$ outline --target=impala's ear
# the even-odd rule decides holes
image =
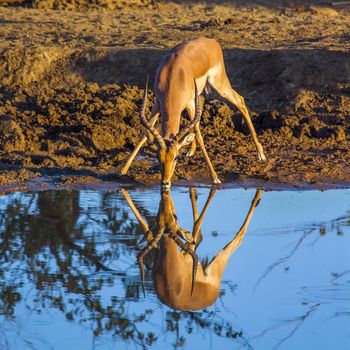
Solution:
[[[195,133],[190,133],[184,137],[179,143],[178,146],[178,150],[185,146],[189,144],[193,141],[195,137]]]

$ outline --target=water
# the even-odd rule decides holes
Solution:
[[[350,349],[350,190],[342,190],[295,192],[262,192],[260,203],[256,208],[250,207],[256,190],[231,189],[218,191],[212,197],[201,227],[203,239],[196,250],[200,259],[208,257],[209,261],[231,241],[240,229],[250,208],[252,214],[246,234],[241,235],[241,245],[235,249],[223,273],[219,295],[214,304],[198,311],[184,311],[168,307],[158,299],[152,276],[152,265],[158,261],[153,251],[145,256],[145,298],[143,294],[137,259],[137,255],[147,244],[136,245],[143,235],[142,227],[129,206],[133,203],[149,228],[156,230],[165,223],[177,225],[170,211],[172,198],[175,207],[179,226],[192,232],[193,220],[189,188],[174,188],[170,197],[164,198],[161,207],[159,190],[97,191],[46,191],[27,193],[12,193],[0,196],[0,349],[168,349],[172,348],[187,349]],[[210,189],[196,189],[199,215],[206,202]],[[188,254],[190,269],[182,268],[187,285],[191,285],[192,259]],[[195,304],[198,290],[196,284],[193,294],[186,292],[185,297]],[[168,278],[171,284],[175,279],[175,272]],[[205,304],[206,296],[200,296],[200,301]],[[170,299],[162,301],[169,304],[175,301]],[[170,260],[172,269],[177,266]]]

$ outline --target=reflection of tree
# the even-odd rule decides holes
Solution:
[[[103,264],[111,254],[105,251],[101,254],[97,252],[96,241],[84,236],[84,228],[88,223],[77,224],[80,215],[79,196],[78,192],[58,191],[46,191],[31,195],[36,201],[35,213],[30,210],[30,205],[21,205],[18,196],[3,212],[0,223],[1,230],[0,261],[4,263],[17,263],[21,260],[26,266],[26,270],[39,291],[54,286],[59,280],[62,286],[72,291],[81,291],[88,283],[81,267],[96,270],[109,270]]]
[[[137,238],[142,231],[140,226],[129,218],[129,213],[118,201],[119,195],[114,193],[97,193],[98,200],[85,207],[81,206],[81,194],[73,191],[43,191],[34,193],[8,195],[6,205],[1,203],[0,230],[0,315],[5,319],[16,321],[16,306],[21,302],[25,303],[27,312],[38,313],[48,309],[56,309],[64,314],[68,322],[77,322],[90,325],[95,336],[110,334],[120,340],[134,343],[137,347],[146,348],[157,341],[164,332],[174,335],[179,346],[185,341],[186,335],[193,333],[195,328],[206,330],[218,336],[243,340],[241,332],[235,332],[231,323],[220,319],[217,315],[206,310],[194,313],[167,312],[164,328],[159,331],[159,327],[149,327],[155,309],[150,308],[136,313],[129,304],[138,300],[142,286],[125,271],[136,270]],[[100,294],[103,289],[114,285],[117,295],[108,300],[101,300]],[[172,326],[174,317],[187,327],[177,328]],[[0,346],[6,343],[5,337]]]
[[[343,235],[343,229],[350,226],[350,213],[346,214],[329,221],[325,222],[314,223],[310,225],[304,226],[302,228],[298,229],[293,228],[292,230],[287,229],[279,231],[271,234],[275,234],[282,235],[280,234],[288,235],[292,233],[301,233],[300,237],[297,240],[290,251],[286,254],[270,265],[262,275],[256,282],[255,288],[257,288],[262,281],[277,267],[286,262],[294,255],[306,240],[310,237],[315,236],[312,245],[316,244],[316,243],[320,238],[328,233],[335,232],[339,236]]]
[[[282,321],[278,324],[270,328],[265,330],[255,337],[256,338],[263,336],[269,332],[281,327],[289,326],[292,328],[291,329],[286,336],[281,339],[274,347],[274,349],[275,349],[279,348],[282,344],[292,337],[307,319],[312,316],[319,307],[321,304],[319,303],[312,306],[307,310],[305,314],[298,316],[294,318]]]
[[[349,281],[343,281],[350,273],[349,269],[339,273],[333,273],[329,285],[312,287],[306,287],[301,288],[300,293],[305,299],[309,299],[309,302],[301,302],[307,308],[302,314],[289,319],[282,320],[275,325],[266,329],[252,339],[262,337],[275,330],[283,327],[288,329],[287,334],[275,344],[274,349],[277,349],[289,339],[293,337],[298,330],[302,327],[305,322],[311,318],[317,313],[326,305],[338,299],[342,299],[346,301],[348,306],[350,301],[349,294],[350,290]],[[257,281],[254,289],[256,289],[273,270],[293,257],[303,245],[305,245],[308,239],[312,239],[311,245],[313,246],[326,235],[334,233],[341,237],[345,228],[350,226],[350,213],[347,213],[330,221],[318,222],[298,228],[280,230],[270,234],[287,235],[298,233],[299,237],[287,253],[268,266],[268,267],[262,275]],[[346,317],[350,316],[349,310],[344,310],[333,313],[328,319],[339,317]]]
[[[115,273],[118,277],[126,274],[106,267],[111,258],[117,258],[122,250],[120,246],[131,245],[135,246],[136,238],[135,233],[137,227],[120,208],[107,209],[100,215],[106,219],[97,226],[99,232],[118,233],[122,227],[125,233],[134,234],[134,240],[118,241],[119,249],[114,249],[115,245],[107,245],[100,242],[108,242],[109,238],[104,234],[94,237],[95,233],[85,234],[85,230],[91,224],[89,209],[84,214],[85,220],[79,221],[82,215],[79,203],[79,193],[66,191],[47,191],[19,196],[15,196],[6,207],[2,209],[2,215],[0,219],[0,275],[1,279],[0,286],[1,313],[8,316],[15,316],[15,306],[23,297],[20,292],[21,286],[29,280],[36,288],[36,294],[32,300],[34,306],[26,305],[34,311],[43,308],[56,308],[65,313],[68,320],[73,320],[78,316],[93,314],[92,320],[95,325],[94,334],[102,333],[101,323],[103,319],[104,328],[111,327],[112,319],[118,329],[113,330],[124,339],[130,339],[130,333],[135,333],[135,326],[131,327],[132,321],[129,326],[122,320],[127,319],[123,306],[124,300],[115,299],[113,303],[105,308],[101,306],[97,293],[105,286],[110,284]],[[109,194],[103,194],[103,202],[108,200]],[[68,298],[64,295],[69,293],[78,296]],[[79,303],[80,296],[84,296],[84,304]],[[103,272],[105,276],[99,277],[99,272]],[[105,322],[108,317],[109,323]]]
[[[186,340],[182,334],[181,336],[181,323],[186,329],[187,333],[191,334],[196,329],[203,332],[202,336],[208,331],[219,337],[224,337],[230,339],[234,339],[235,342],[247,349],[252,349],[247,339],[245,339],[241,330],[238,331],[234,330],[231,323],[219,318],[214,311],[205,310],[198,312],[180,311],[175,310],[166,312],[166,320],[167,330],[176,334],[174,345],[173,343],[174,348],[180,348],[185,345]]]
[[[259,338],[271,333],[276,330],[282,328],[287,329],[287,333],[276,343],[273,349],[277,349],[288,340],[294,336],[299,329],[317,313],[321,312],[323,308],[329,306],[329,304],[340,300],[345,301],[345,309],[343,306],[341,311],[336,311],[323,321],[327,321],[334,318],[343,317],[349,317],[350,315],[349,307],[350,295],[350,290],[349,281],[347,277],[350,272],[350,270],[346,270],[338,274],[334,274],[329,285],[325,285],[309,287],[303,287],[299,292],[302,296],[304,300],[308,300],[308,302],[302,302],[306,309],[299,315],[292,318],[281,320],[273,326],[266,329],[251,339]]]

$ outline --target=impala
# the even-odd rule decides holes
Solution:
[[[170,307],[182,310],[197,310],[212,305],[218,297],[220,290],[220,285],[223,273],[230,257],[241,244],[253,214],[255,208],[258,204],[262,194],[262,190],[257,190],[247,215],[242,226],[235,236],[215,257],[210,263],[203,264],[199,263],[195,251],[202,239],[201,230],[202,222],[216,190],[212,188],[202,212],[198,217],[195,189],[190,189],[194,223],[192,232],[182,229],[177,223],[175,208],[169,192],[163,191],[155,225],[152,229],[149,228],[147,222],[143,219],[126,190],[122,190],[123,195],[136,217],[145,233],[144,237],[148,242],[147,246],[142,250],[138,256],[143,286],[144,280],[144,269],[142,260],[145,255],[153,249],[157,249],[158,253],[153,264],[153,279],[157,295],[162,302]],[[185,244],[181,239],[185,239]]]
[[[147,95],[147,83],[140,114],[141,122],[155,140],[158,147],[157,155],[160,165],[162,187],[169,188],[171,184],[171,178],[174,172],[180,148],[192,142],[192,146],[186,156],[192,156],[198,142],[208,165],[214,184],[221,183],[214,169],[206,150],[199,126],[200,111],[198,105],[198,94],[201,94],[205,87],[212,88],[225,99],[236,106],[242,114],[252,136],[260,160],[266,160],[262,146],[259,142],[247,108],[244,101],[243,97],[233,90],[225,71],[222,49],[215,40],[202,37],[178,44],[164,56],[157,70],[154,85],[154,90],[156,98],[152,108],[151,118],[148,122],[145,116],[145,110]],[[119,173],[126,174],[132,162],[147,139],[144,135]],[[181,112],[186,109],[192,121],[183,131],[179,133]],[[158,118],[161,114],[161,135],[154,126]],[[190,131],[195,128],[195,134]]]

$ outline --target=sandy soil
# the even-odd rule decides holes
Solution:
[[[220,178],[225,181],[276,183],[286,185],[350,184],[350,4],[312,1],[166,1],[70,0],[18,1],[1,1],[0,16],[0,186],[53,177],[65,183],[111,179],[122,180],[116,175],[143,132],[137,116],[147,72],[152,79],[160,59],[166,50],[185,40],[201,36],[216,38],[223,47],[227,71],[233,86],[244,97],[250,109],[259,138],[265,149],[269,162],[260,163],[245,125],[241,124],[240,114],[213,95],[207,96],[201,124],[208,151]],[[130,169],[130,179],[152,183],[160,180],[154,146],[147,145]],[[211,182],[201,151],[197,149],[194,157],[178,162],[175,179],[179,182],[188,180]]]

